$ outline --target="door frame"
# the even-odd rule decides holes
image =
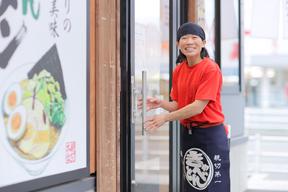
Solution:
[[[131,8],[131,0],[122,0],[120,4],[120,57],[121,79],[120,106],[120,189],[121,192],[131,192],[131,173],[130,168],[131,162],[130,158],[131,150],[130,146],[131,146],[131,113],[131,74],[130,61],[131,47],[130,38],[131,32],[130,27],[131,29],[131,22],[129,18],[131,17],[130,6]]]

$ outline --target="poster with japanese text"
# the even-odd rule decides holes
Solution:
[[[12,185],[33,180],[80,169],[87,168],[87,53],[87,1],[59,0],[0,0],[0,171],[0,189]]]

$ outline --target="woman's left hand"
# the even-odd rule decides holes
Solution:
[[[156,115],[150,118],[148,118],[148,119],[145,123],[145,130],[149,132],[152,131],[153,131],[160,127],[167,121],[166,118],[166,114],[159,114],[161,115]]]

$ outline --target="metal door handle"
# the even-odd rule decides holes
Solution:
[[[143,103],[142,110],[142,135],[144,135],[145,126],[144,128],[144,126],[146,119],[147,101],[146,103],[147,97],[147,71],[143,70],[142,73],[142,99]]]

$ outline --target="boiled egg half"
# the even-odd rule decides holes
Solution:
[[[8,119],[7,127],[7,132],[8,138],[14,141],[16,141],[20,139],[24,134],[26,129],[26,121],[27,117],[26,110],[24,106],[21,105],[15,108],[15,109],[10,115]]]
[[[17,83],[14,84],[8,88],[5,94],[3,104],[3,109],[6,114],[10,115],[15,108],[21,103],[22,95],[22,91],[20,85]]]

